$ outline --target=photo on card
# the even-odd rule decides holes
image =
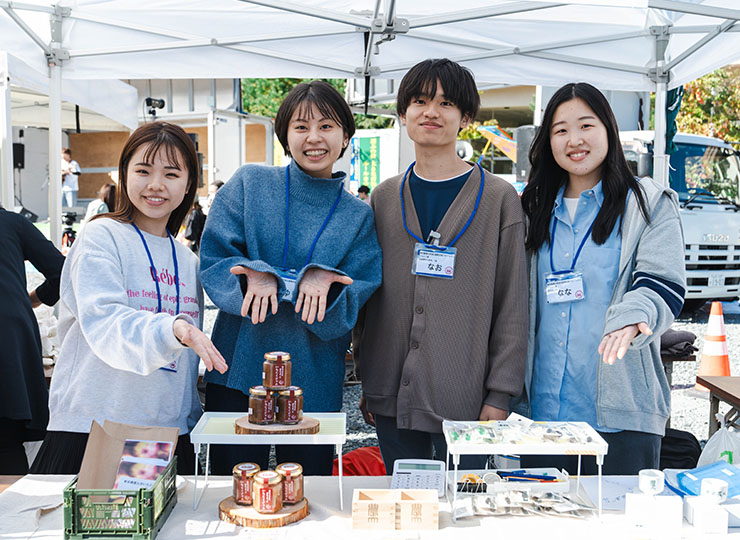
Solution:
[[[158,465],[167,465],[172,457],[173,446],[171,442],[131,440],[127,439],[125,442],[122,454],[122,460],[131,461],[148,460],[156,461]]]

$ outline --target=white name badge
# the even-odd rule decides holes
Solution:
[[[569,302],[584,300],[585,296],[582,272],[571,271],[555,274],[545,274],[545,291],[547,303],[551,304]]]
[[[169,364],[160,368],[161,369],[167,371],[173,372],[177,372],[178,365],[178,361],[176,360]]]
[[[297,279],[297,273],[293,270],[288,271],[278,271],[278,273],[283,280],[286,287],[286,291],[281,298],[281,300],[289,300],[292,298],[294,291],[296,287]]]
[[[412,266],[412,274],[438,278],[452,279],[454,276],[454,272],[456,253],[456,248],[452,247],[446,247],[442,249],[436,249],[426,244],[420,243],[415,243],[414,254]]]

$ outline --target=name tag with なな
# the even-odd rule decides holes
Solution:
[[[438,278],[451,279],[454,277],[454,273],[456,254],[456,248],[452,247],[446,247],[440,248],[417,242],[415,245],[412,267],[412,274]]]
[[[551,273],[545,275],[545,291],[547,303],[551,304],[578,301],[585,299],[585,295],[583,281],[583,276],[581,272],[573,271],[565,271],[560,273]]]

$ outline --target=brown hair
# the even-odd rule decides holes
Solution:
[[[115,212],[116,187],[114,183],[104,183],[98,191],[98,199],[102,200],[107,206],[109,212]]]
[[[135,207],[127,195],[127,169],[132,157],[141,146],[148,145],[143,158],[147,162],[152,162],[155,156],[162,148],[168,161],[179,168],[187,171],[188,181],[186,192],[182,202],[170,215],[167,224],[167,228],[170,233],[176,235],[192,206],[197,194],[198,175],[199,173],[197,156],[194,144],[182,128],[174,124],[158,121],[141,126],[133,132],[124,146],[119,161],[119,183],[116,196],[115,211],[104,215],[120,222],[132,223],[135,211]],[[184,167],[180,165],[180,160],[184,160]],[[102,214],[91,219],[91,221],[103,215]]]

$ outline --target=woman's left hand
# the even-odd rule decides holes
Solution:
[[[603,361],[608,364],[613,364],[616,359],[622,359],[625,355],[633,339],[640,333],[647,335],[651,335],[654,333],[644,321],[636,324],[630,325],[605,335],[602,340],[598,348],[599,355],[603,355]]]
[[[350,277],[341,275],[333,272],[314,267],[309,269],[304,273],[298,286],[298,294],[295,309],[296,314],[302,311],[302,320],[309,324],[313,324],[315,320],[319,322],[323,321],[326,309],[327,297],[331,284],[335,282],[345,285],[349,285],[354,282]]]
[[[500,409],[486,404],[484,404],[481,410],[479,418],[480,422],[481,421],[506,420],[509,414],[507,410]]]

